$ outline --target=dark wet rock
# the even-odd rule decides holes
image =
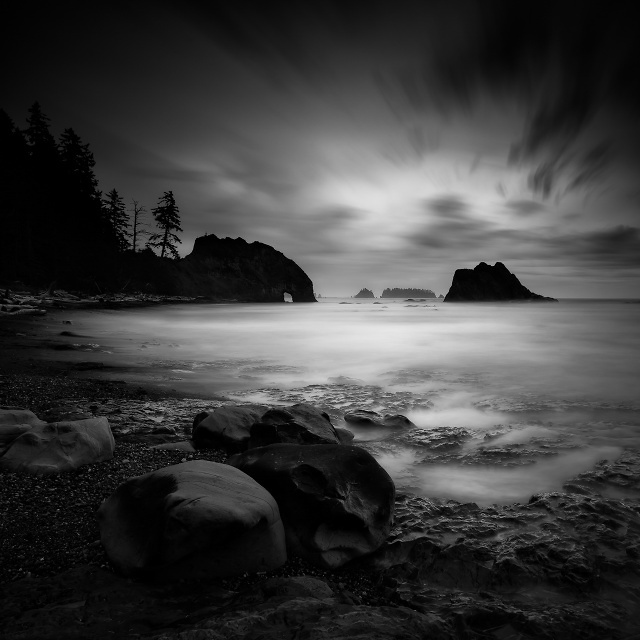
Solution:
[[[334,640],[362,638],[397,640],[451,640],[455,637],[450,623],[431,613],[421,613],[405,607],[373,606],[350,602],[348,594],[323,580],[306,576],[268,578],[237,592],[215,584],[187,581],[178,586],[146,584],[122,579],[109,572],[92,567],[82,566],[47,580],[24,580],[13,583],[0,600],[0,627],[4,640],[42,640],[152,637],[156,640],[236,639],[291,640],[304,637],[310,640]]]
[[[249,444],[251,427],[268,411],[269,407],[261,405],[244,405],[240,406],[226,405],[207,411],[199,413],[194,419],[193,423],[192,436],[196,448],[220,448],[230,453],[234,453],[246,450]]]
[[[416,426],[405,416],[398,414],[388,414],[382,415],[375,411],[362,409],[352,411],[344,414],[344,420],[349,424],[356,426],[366,426],[386,428],[407,428]]]
[[[159,636],[156,640],[227,640],[231,638],[259,638],[263,640],[294,640],[301,637],[310,640],[348,640],[371,638],[378,640],[451,640],[455,638],[452,628],[443,620],[432,614],[421,613],[409,608],[384,606],[374,607],[341,603],[334,598],[321,599],[309,597],[290,598],[277,596],[268,600],[256,610],[252,607],[230,613],[200,624],[197,630]]]
[[[640,498],[640,451],[636,449],[629,449],[622,453],[620,457],[613,461],[606,460],[598,462],[594,470],[580,474],[564,485],[566,489],[583,493],[588,492],[616,498]]]
[[[352,443],[354,439],[354,434],[349,430],[344,428],[338,427],[334,427],[335,431],[338,437],[340,443],[348,445]]]
[[[32,578],[16,581],[3,590],[0,600],[0,633],[4,640],[38,640],[128,638],[156,634],[192,620],[197,620],[228,604],[235,593],[213,585],[205,588],[200,584],[181,584],[179,588],[168,585],[143,584],[121,578],[110,571],[93,566],[82,565],[51,577],[37,580]]]
[[[172,276],[174,290],[184,295],[201,296],[259,302],[283,302],[283,293],[290,293],[294,302],[316,302],[312,282],[303,270],[293,261],[269,245],[258,242],[248,243],[241,238],[219,238],[211,234],[196,238],[192,252],[175,265],[175,272]]]
[[[272,408],[265,412],[260,419],[251,426],[249,448],[261,447],[276,443],[314,444],[339,444],[340,440],[327,413],[322,411],[314,406],[304,403],[300,403],[284,408]]]
[[[393,482],[387,473],[370,454],[358,447],[350,446],[277,444],[250,450],[230,458],[228,462],[248,474],[268,490],[278,502],[285,527],[288,547],[292,553],[324,566],[338,567],[355,558],[371,552],[378,548],[387,537],[392,521],[395,490]]]
[[[36,474],[49,474],[76,469],[85,465],[110,459],[113,455],[115,443],[107,418],[100,417],[74,421],[65,421],[35,425],[13,440],[0,458],[0,469],[19,471]]]
[[[375,298],[375,297],[372,291],[368,289],[364,288],[363,288],[354,296],[352,297],[357,298],[366,298],[371,299]]]
[[[534,293],[529,290],[520,283],[517,277],[508,270],[502,262],[497,262],[494,267],[482,262],[473,269],[457,269],[454,274],[452,285],[443,301],[447,302],[484,301],[538,301],[557,302],[557,300]]]
[[[636,500],[633,504],[592,496],[582,496],[572,493],[546,493],[533,496],[529,503],[487,507],[399,494],[396,501],[396,522],[387,542],[375,553],[359,561],[362,565],[384,570],[388,579],[396,581],[399,600],[420,610],[463,613],[464,625],[478,630],[477,612],[484,611],[483,618],[501,612],[494,624],[495,628],[507,625],[528,637],[582,637],[581,633],[593,626],[584,637],[595,638],[601,637],[622,638],[631,630],[640,630],[640,566],[633,550],[640,539],[640,511]],[[452,595],[460,606],[451,607]]]
[[[167,467],[126,481],[98,509],[101,541],[111,561],[124,575],[169,580],[210,576],[223,576],[274,569],[286,561],[284,532],[277,504],[266,490],[244,473],[230,466],[206,461],[193,461]]]
[[[398,438],[403,442],[413,445],[419,446],[433,451],[440,452],[459,449],[463,444],[472,438],[472,434],[467,430],[461,427],[441,426],[443,427],[423,428],[415,428],[401,434]]]

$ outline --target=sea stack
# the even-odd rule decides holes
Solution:
[[[232,299],[243,302],[282,302],[284,293],[290,294],[293,302],[316,302],[313,290],[313,284],[305,272],[293,261],[269,245],[258,242],[247,243],[244,239],[219,238],[212,234],[196,238],[192,252],[178,263],[177,278],[178,282],[176,288],[184,295],[196,295]]]
[[[525,301],[558,302],[553,298],[543,296],[532,292],[521,284],[517,277],[509,271],[503,263],[499,262],[492,266],[482,262],[473,269],[457,269],[454,274],[452,284],[443,301],[448,302],[513,301]]]
[[[352,297],[357,298],[375,298],[374,293],[370,290],[366,288],[362,288],[355,296]]]

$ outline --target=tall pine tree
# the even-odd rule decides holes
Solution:
[[[6,112],[0,109],[0,234],[2,238],[2,249],[0,253],[0,276],[5,281],[17,279],[29,279],[29,269],[33,255],[31,244],[31,228],[27,200],[28,187],[26,182],[28,158],[27,142],[23,133],[19,130]]]
[[[157,226],[160,230],[160,233],[152,234],[147,242],[147,247],[160,248],[160,257],[163,259],[168,252],[175,259],[179,258],[176,243],[181,243],[180,239],[174,232],[181,232],[179,210],[174,198],[172,191],[166,191],[159,200],[158,204],[152,211]]]
[[[116,235],[119,252],[123,252],[130,248],[128,228],[129,226],[128,216],[124,201],[118,193],[114,187],[103,200],[103,214],[107,223]]]
[[[39,103],[35,102],[28,111],[27,127],[24,133],[27,141],[28,157],[26,176],[27,188],[25,200],[26,209],[25,222],[27,237],[27,251],[31,268],[29,277],[31,281],[49,282],[56,277],[57,257],[61,249],[60,244],[63,234],[61,229],[64,219],[63,203],[64,199],[61,186],[61,169],[56,142],[49,129],[49,118],[43,113]]]
[[[118,235],[115,229],[103,215],[101,194],[94,171],[95,161],[88,144],[84,144],[73,129],[67,128],[61,134],[58,147],[61,169],[61,178],[60,182],[63,192],[59,207],[58,245],[66,250],[67,255],[60,255],[57,261],[60,268],[60,277],[66,281],[77,281],[78,286],[92,286],[97,279],[104,279],[105,273],[113,269],[112,256],[118,251]],[[78,264],[86,265],[82,271],[78,271]],[[92,279],[86,278],[91,271]],[[88,280],[85,284],[79,281]]]

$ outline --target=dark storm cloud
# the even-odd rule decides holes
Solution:
[[[519,216],[530,216],[547,210],[547,208],[541,203],[537,201],[525,199],[521,199],[517,200],[512,200],[505,202],[504,206],[511,210]]]
[[[429,214],[421,229],[406,236],[410,246],[466,252],[470,255],[489,250],[506,259],[537,259],[548,260],[558,256],[583,263],[598,264],[603,266],[632,267],[640,265],[640,232],[637,227],[621,225],[594,231],[563,233],[552,227],[539,227],[535,229],[506,227],[478,215],[468,203],[458,196],[452,194],[428,199],[422,202],[425,212]],[[518,214],[517,218],[526,219],[535,214],[547,211],[546,206],[534,200],[521,199],[506,202],[504,206]]]
[[[439,80],[439,91],[469,105],[484,88],[493,92],[512,91],[531,102],[532,107],[522,141],[515,151],[515,155],[531,156],[545,144],[563,145],[573,139],[602,104],[614,104],[636,111],[640,106],[640,82],[636,71],[640,58],[638,39],[633,36],[635,20],[632,3],[521,2],[506,1],[469,3],[465,45],[455,52],[435,49],[427,71],[429,80]]]
[[[459,196],[453,195],[444,196],[425,199],[423,203],[425,210],[429,213],[434,213],[442,218],[449,219],[468,220],[466,213],[469,209],[469,205],[462,199]]]
[[[605,143],[601,143],[588,150],[580,159],[578,163],[578,169],[567,186],[567,190],[571,190],[582,186],[592,181],[603,174],[607,168],[609,158],[611,154],[611,148],[609,144]]]
[[[428,214],[423,230],[408,236],[410,243],[431,248],[444,248],[452,246],[463,247],[470,247],[481,239],[486,239],[493,225],[483,220],[480,220],[469,213],[469,205],[459,197],[454,195],[449,195],[423,200],[424,211]]]
[[[573,147],[599,117],[597,134],[609,138],[621,121],[635,127],[640,109],[640,39],[636,34],[635,7],[633,3],[579,2],[514,2],[507,0],[488,2],[470,0],[466,2],[425,4],[412,18],[424,27],[424,61],[421,66],[408,62],[378,75],[378,85],[397,114],[410,109],[421,112],[436,108],[447,116],[456,106],[470,110],[487,95],[497,99],[515,100],[527,110],[522,136],[512,144],[510,162],[537,162],[530,176],[531,190],[547,198],[568,169],[569,191],[600,177],[605,166],[615,155],[599,141],[589,150],[577,153]],[[637,129],[628,133],[636,139],[621,142],[633,150],[638,162]]]
[[[635,267],[640,266],[640,230],[635,227],[619,225],[614,227],[595,231],[570,235],[565,235],[549,241],[550,246],[557,251],[593,262],[609,265]]]

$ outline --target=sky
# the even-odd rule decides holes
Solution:
[[[446,295],[455,269],[502,261],[530,290],[552,297],[640,297],[640,53],[632,2],[455,0],[411,2],[407,0],[354,2],[348,0],[167,2],[98,0],[91,2],[19,3],[0,9],[0,36],[4,64],[0,103],[18,126],[25,126],[28,107],[37,100],[51,120],[54,135],[71,126],[95,153],[96,173],[103,193],[115,188],[129,205],[134,198],[150,211],[165,191],[173,190],[184,227],[180,254],[189,254],[195,238],[206,233],[268,243],[303,267],[322,296],[351,296],[365,286],[379,295],[385,287],[424,287]]]

